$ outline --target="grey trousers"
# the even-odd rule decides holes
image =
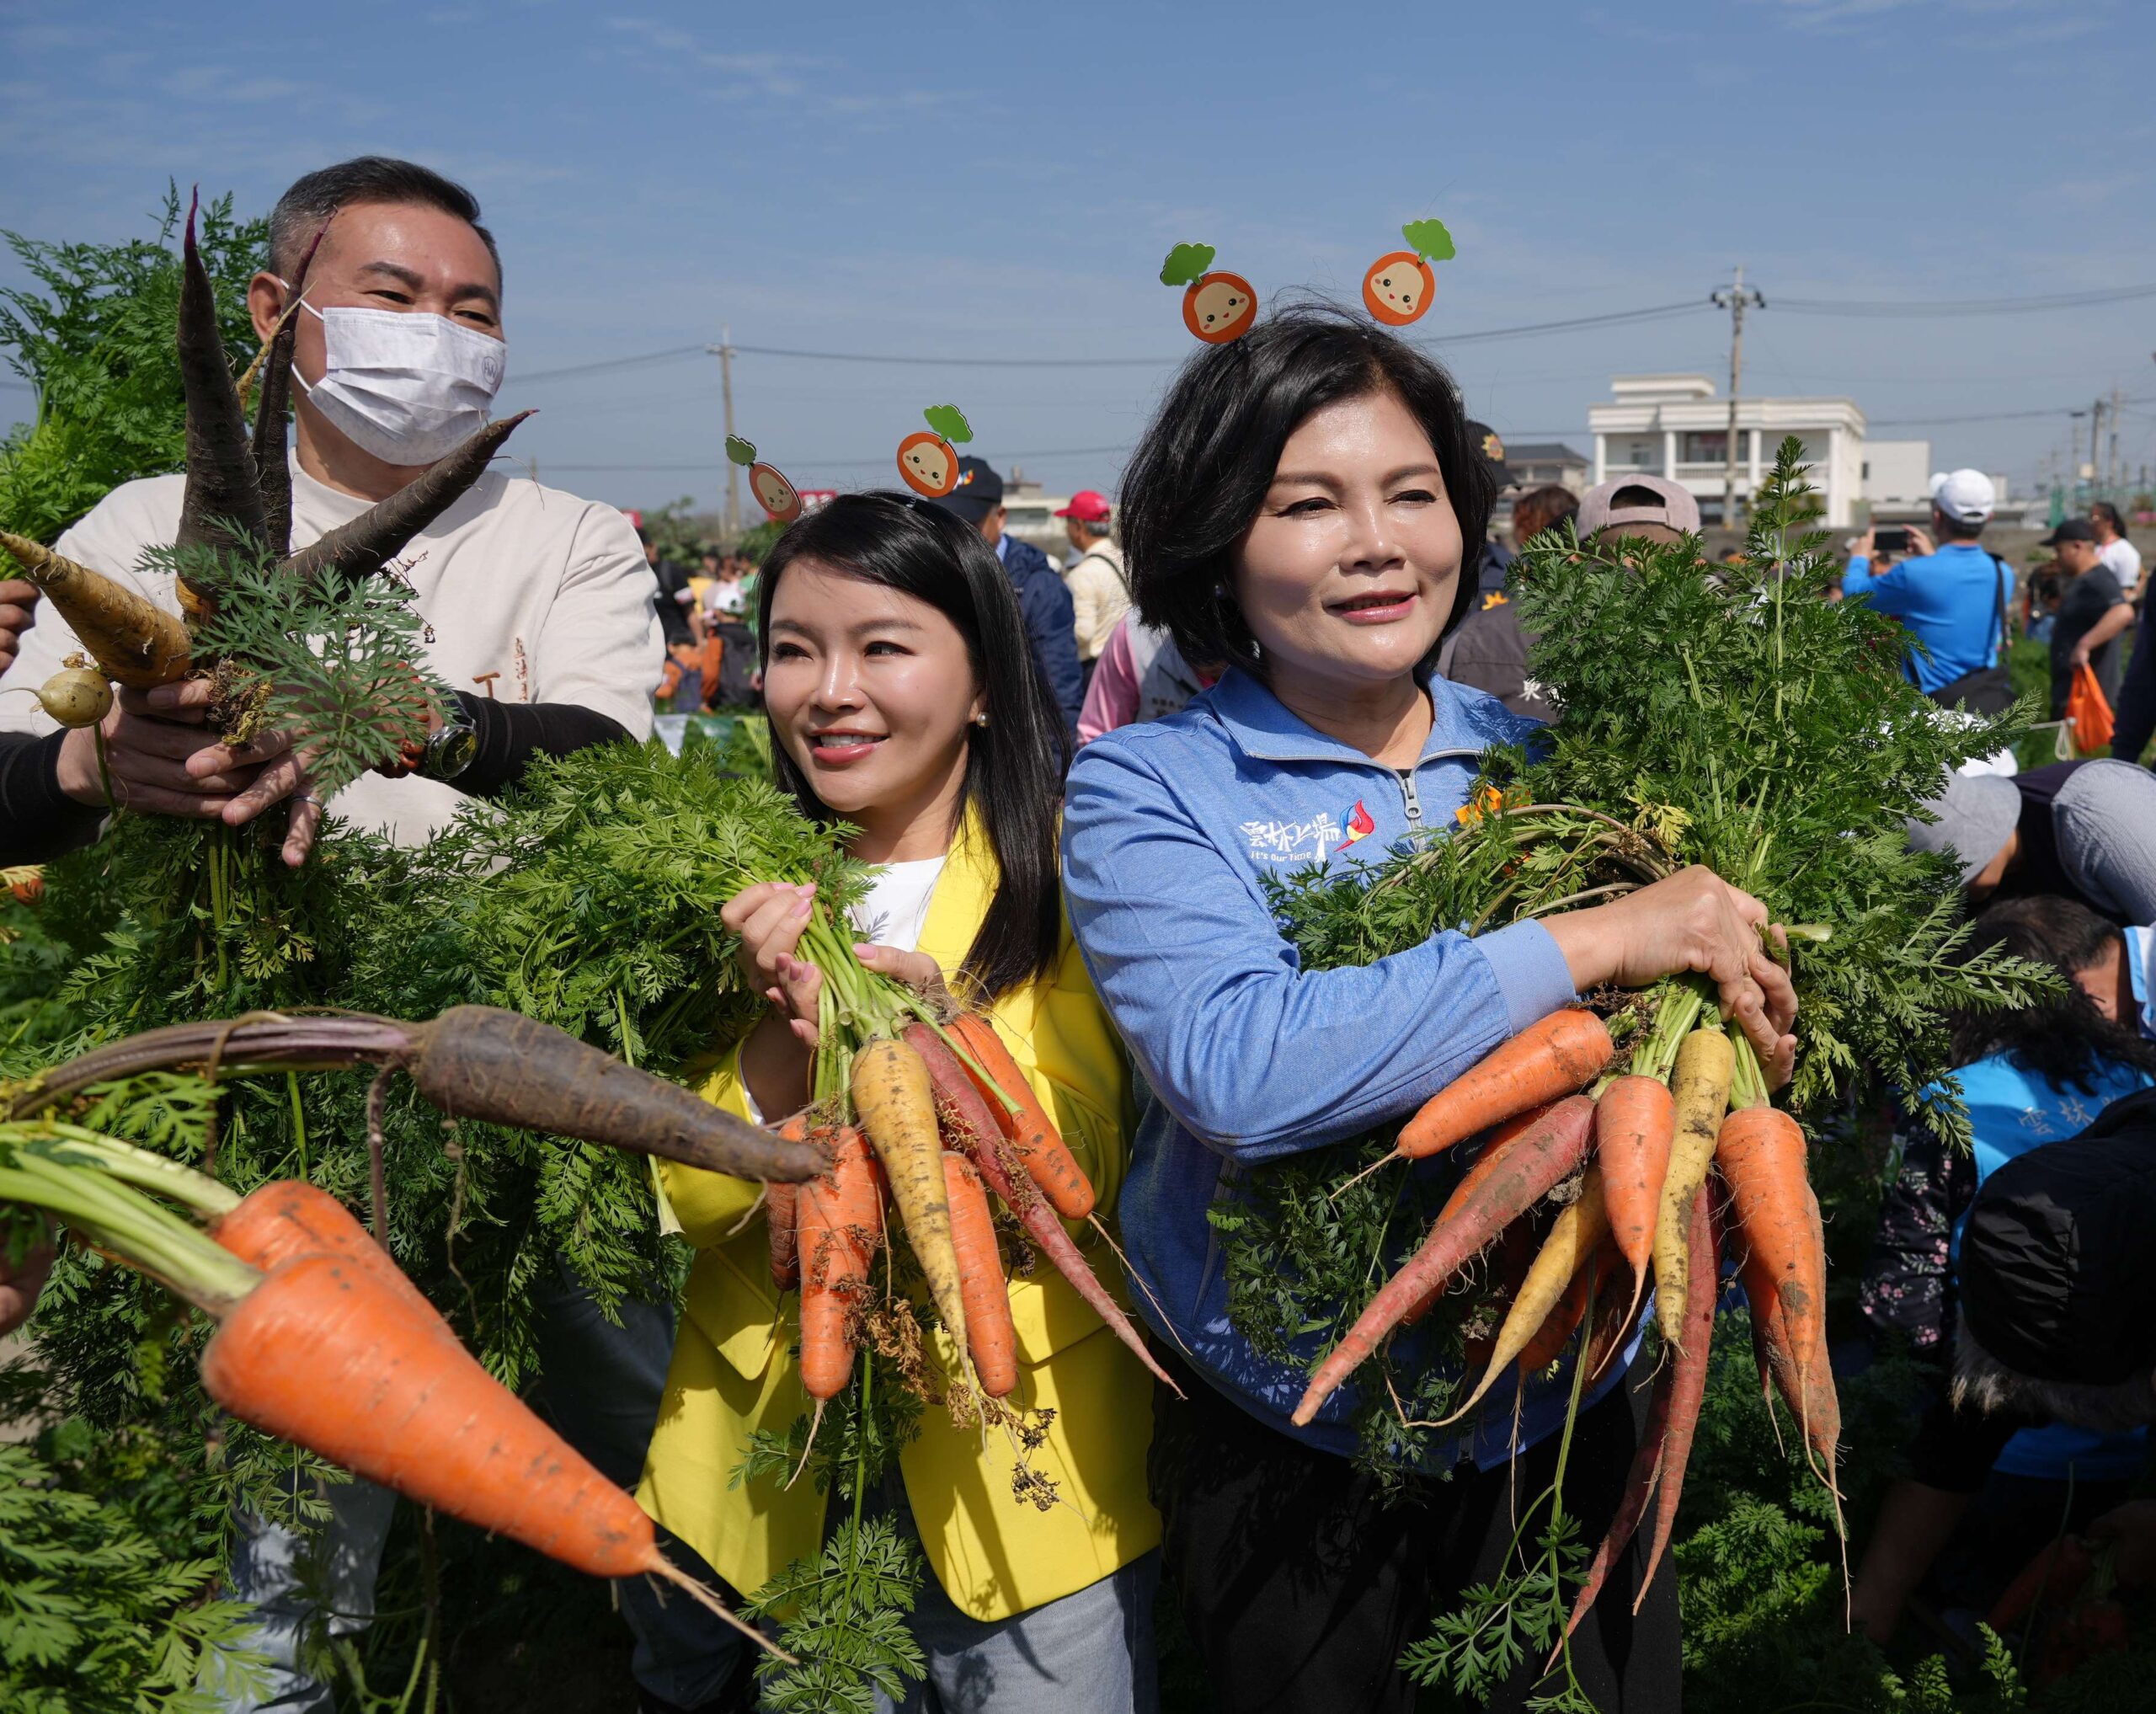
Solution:
[[[318,1535],[307,1535],[245,1514],[237,1519],[237,1543],[227,1575],[232,1596],[257,1605],[257,1620],[244,1644],[269,1660],[268,1670],[243,1674],[218,1658],[205,1660],[200,1685],[215,1695],[221,1714],[328,1714],[334,1702],[329,1688],[307,1674],[302,1661],[305,1635],[320,1614],[333,1640],[360,1632],[374,1617],[376,1583],[397,1497],[371,1482],[357,1480],[323,1488],[333,1517]],[[538,1322],[542,1380],[531,1399],[574,1447],[610,1478],[628,1487],[638,1481],[660,1404],[674,1338],[672,1310],[642,1301],[623,1306],[622,1327],[609,1323],[581,1281],[563,1263],[539,1288]],[[637,1641],[632,1669],[640,1685],[668,1701],[692,1707],[699,1698],[682,1696],[717,1671],[720,1683],[737,1658],[731,1632],[687,1599],[661,1600],[646,1578],[617,1584],[621,1609]]]

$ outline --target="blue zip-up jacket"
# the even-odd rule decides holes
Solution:
[[[1118,1207],[1143,1315],[1224,1393],[1278,1432],[1341,1456],[1353,1451],[1353,1384],[1337,1392],[1307,1429],[1289,1423],[1318,1351],[1314,1339],[1285,1365],[1260,1359],[1229,1325],[1223,1261],[1207,1212],[1251,1165],[1330,1144],[1405,1116],[1500,1042],[1575,998],[1564,958],[1540,924],[1519,923],[1473,939],[1452,932],[1366,967],[1305,973],[1271,912],[1260,878],[1377,859],[1413,836],[1451,830],[1488,745],[1521,740],[1536,728],[1485,694],[1433,679],[1433,729],[1414,770],[1401,775],[1305,724],[1252,677],[1234,670],[1174,716],[1107,733],[1081,750],[1068,777],[1064,827],[1065,886],[1074,931],[1097,990],[1144,1076],[1134,1158]],[[1470,1455],[1486,1467],[1504,1460],[1513,1439],[1510,1411],[1491,1412],[1478,1435],[1434,1445],[1428,1468],[1439,1471]],[[1531,1444],[1561,1422],[1567,1379],[1529,1386],[1518,1444]],[[1411,1170],[1454,1177],[1460,1167],[1444,1155]]]
[[[1844,571],[1844,597],[1868,596],[1876,611],[1897,617],[1925,646],[1929,655],[1911,652],[1906,670],[1919,688],[1928,694],[1966,675],[1996,665],[2001,641],[2004,607],[2012,598],[2012,571],[1977,542],[1949,542],[1933,554],[1902,561],[1876,577],[1870,574],[1869,556],[1853,554]]]

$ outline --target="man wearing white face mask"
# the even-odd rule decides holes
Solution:
[[[293,547],[302,547],[401,489],[485,421],[504,372],[499,260],[468,192],[419,166],[370,157],[306,175],[281,198],[271,216],[270,266],[250,283],[255,331],[266,339],[284,312],[307,247],[323,234],[308,269],[294,363]],[[662,655],[653,582],[631,525],[614,509],[491,472],[413,540],[400,563],[428,629],[427,664],[459,697],[414,773],[366,776],[336,798],[337,812],[403,845],[422,844],[450,819],[463,795],[502,790],[531,757],[648,734]],[[638,1477],[672,1346],[671,1314],[657,1306],[628,1303],[622,1328],[609,1326],[566,1269],[537,1287],[547,1405],[570,1441],[616,1481]],[[193,683],[123,694],[105,729],[117,795],[133,810],[242,822],[307,789],[301,761],[279,737],[228,752],[202,726],[205,686]],[[328,1710],[333,1696],[304,1671],[302,1641],[318,1599],[298,1573],[307,1544],[262,1519],[241,1518],[230,1573],[233,1594],[259,1605],[254,1645],[270,1662],[264,1687],[210,1685],[228,1714]],[[60,733],[23,697],[0,697],[0,729],[36,733],[0,775],[0,820],[19,861],[42,858],[94,839],[104,812],[91,730]],[[124,484],[61,538],[59,551],[173,609],[173,578],[139,569],[144,552],[177,536],[184,478],[175,475]],[[393,1501],[385,1490],[359,1482],[328,1489],[319,1596],[334,1636],[365,1624]],[[638,1675],[664,1691],[667,1662],[702,1647],[681,1632],[689,1604],[659,1611],[641,1583],[622,1585],[622,1605],[638,1635]],[[39,685],[77,645],[65,622],[48,610],[20,636],[19,654],[0,688]],[[286,860],[304,861],[319,809],[303,800],[293,810]]]
[[[468,192],[421,167],[366,157],[304,176],[284,195],[271,216],[270,266],[251,282],[248,302],[259,336],[273,333],[307,246],[323,233],[308,271],[294,362],[293,547],[301,547],[397,491],[485,422],[504,369],[499,260]],[[458,696],[410,776],[367,775],[337,795],[338,814],[403,843],[421,843],[448,821],[462,796],[500,792],[532,757],[650,732],[650,694],[663,665],[650,579],[632,530],[615,510],[492,471],[411,542],[400,564],[428,627],[427,663]],[[232,752],[202,727],[209,686],[193,681],[145,693],[125,691],[104,729],[115,793],[131,809],[239,823],[294,797],[286,860],[304,862],[320,811],[307,793],[303,761],[275,733]],[[0,697],[0,729],[41,734],[36,756],[14,758],[4,781],[11,861],[51,856],[94,838],[104,804],[92,731],[61,734],[29,698]],[[58,551],[176,609],[171,575],[138,569],[145,550],[175,539],[184,484],[176,475],[125,483],[61,537]],[[29,630],[0,689],[38,686],[79,645],[56,614]],[[27,830],[44,848],[15,850]]]

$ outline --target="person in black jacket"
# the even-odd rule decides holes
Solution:
[[[2156,601],[2143,597],[2133,649],[2121,686],[2116,706],[2112,759],[2138,764],[2153,734],[2156,735]]]
[[[1075,642],[1074,604],[1067,586],[1041,550],[1005,532],[1004,479],[983,460],[969,457],[959,460],[958,483],[950,494],[935,502],[974,526],[995,551],[1012,585],[1036,660],[1073,736],[1085,693]]]

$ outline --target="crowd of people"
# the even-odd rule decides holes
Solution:
[[[1399,1119],[1501,1041],[1599,987],[1703,974],[1777,1085],[1790,1075],[1796,1000],[1759,901],[1704,869],[1474,937],[1452,932],[1364,968],[1300,970],[1275,921],[1267,878],[1337,857],[1345,804],[1378,850],[1452,825],[1487,749],[1550,719],[1510,575],[1514,549],[1546,531],[1667,543],[1701,529],[1691,494],[1656,477],[1513,494],[1508,547],[1490,521],[1510,482],[1502,445],[1421,351],[1358,315],[1290,307],[1184,366],[1108,499],[1073,498],[1062,564],[1007,531],[1001,474],[970,457],[948,498],[842,494],[787,528],[759,565],[718,551],[688,570],[611,508],[496,473],[418,539],[408,570],[432,670],[455,691],[396,777],[371,775],[335,797],[337,814],[406,845],[431,839],[465,796],[503,791],[531,757],[649,735],[655,685],[680,707],[755,699],[770,719],[776,780],[811,817],[843,821],[876,880],[852,919],[873,969],[982,1004],[1120,1227],[1138,1312],[1174,1386],[1159,1386],[1051,1268],[1013,1279],[1009,1295],[1027,1405],[1049,1417],[1039,1457],[1069,1504],[1012,1505],[1001,1450],[929,1413],[876,1502],[924,1551],[931,1573],[908,1622],[929,1669],[905,1708],[1146,1711],[1157,1706],[1154,1604],[1167,1588],[1222,1709],[1408,1710],[1402,1647],[1508,1554],[1513,1496],[1547,1479],[1571,1375],[1527,1389],[1517,1420],[1433,1442],[1429,1485],[1401,1504],[1352,1460],[1352,1386],[1305,1427],[1289,1418],[1306,1375],[1251,1348],[1229,1317],[1208,1209],[1242,1171]],[[1956,1024],[1979,1145],[1974,1163],[1903,1148],[1866,1315],[1937,1362],[1936,1456],[1888,1506],[1860,1583],[1861,1622],[1886,1636],[1988,1482],[2080,1479],[2082,1516],[2111,1518],[2156,1407],[2147,1290],[2104,1210],[2141,1190],[2156,1134],[2148,1103],[2104,1104],[2156,1085],[2148,925],[2156,924],[2156,778],[2137,765],[2156,670],[2145,617],[2121,686],[2117,758],[1958,779],[1911,837],[1959,859],[1982,940],[2053,964],[2072,981],[2048,1011]],[[735,1481],[749,1440],[798,1413],[801,1381],[751,1185],[668,1164],[662,1195],[696,1257],[681,1305],[639,1305],[616,1327],[567,1268],[542,1284],[543,1402],[579,1449],[641,1496],[686,1570],[752,1593],[831,1527],[824,1495]],[[428,461],[404,424],[439,421],[451,375],[367,366],[351,311],[435,317],[460,340],[503,341],[500,259],[469,193],[418,166],[370,158],[307,174],[279,202],[248,307],[265,339],[286,310],[297,248],[335,212],[308,274],[296,360],[295,545],[410,482]],[[1983,546],[1990,484],[1964,471],[1935,483],[1933,524],[1890,566],[1867,531],[1843,584],[1909,627],[1911,675],[1941,703],[1998,707],[2017,582]],[[358,1482],[331,1489],[318,1576],[290,1530],[243,1519],[227,1583],[257,1610],[269,1685],[220,1692],[229,1710],[328,1708],[301,1639],[366,1624],[392,1498]],[[205,732],[196,686],[123,694],[101,729],[114,795],[128,809],[242,824],[288,803],[287,861],[304,862],[317,816],[304,756],[274,733],[230,748]],[[776,1122],[807,1102],[821,983],[798,952],[809,889],[769,884],[713,901],[766,1012],[721,1054],[703,1094],[744,1118]],[[1574,1640],[1574,1671],[1598,1707],[1659,1710],[1680,1700],[1677,1571],[1633,1546]],[[8,861],[39,861],[97,840],[108,805],[89,740],[0,702],[0,840]],[[655,1714],[753,1706],[750,1650],[698,1608],[623,1586],[641,1705]],[[2053,655],[2113,672],[2133,614],[2125,531],[2112,514],[2059,527]],[[1600,1535],[1643,1430],[1648,1377],[1627,1354],[1585,1391],[1568,1457],[1584,1529]],[[125,484],[61,537],[61,551],[171,608],[173,583],[141,558],[173,537],[181,478]],[[64,623],[0,589],[8,689],[40,681],[74,646]],[[2044,1271],[2002,1266],[2003,1234],[2035,1197],[2080,1214]],[[1954,1365],[2003,1408],[1975,1432],[1948,1394]],[[26,1312],[39,1284],[28,1265],[0,1278],[0,1327]],[[331,368],[372,381],[338,412],[309,388]],[[2090,1302],[2109,1320],[2063,1341],[2041,1330]],[[1985,1515],[2036,1519],[2052,1498],[2019,1490]],[[2031,1187],[2027,1168],[2054,1149],[2079,1164]],[[1521,1706],[1537,1674],[1525,1661],[1496,1706]]]

